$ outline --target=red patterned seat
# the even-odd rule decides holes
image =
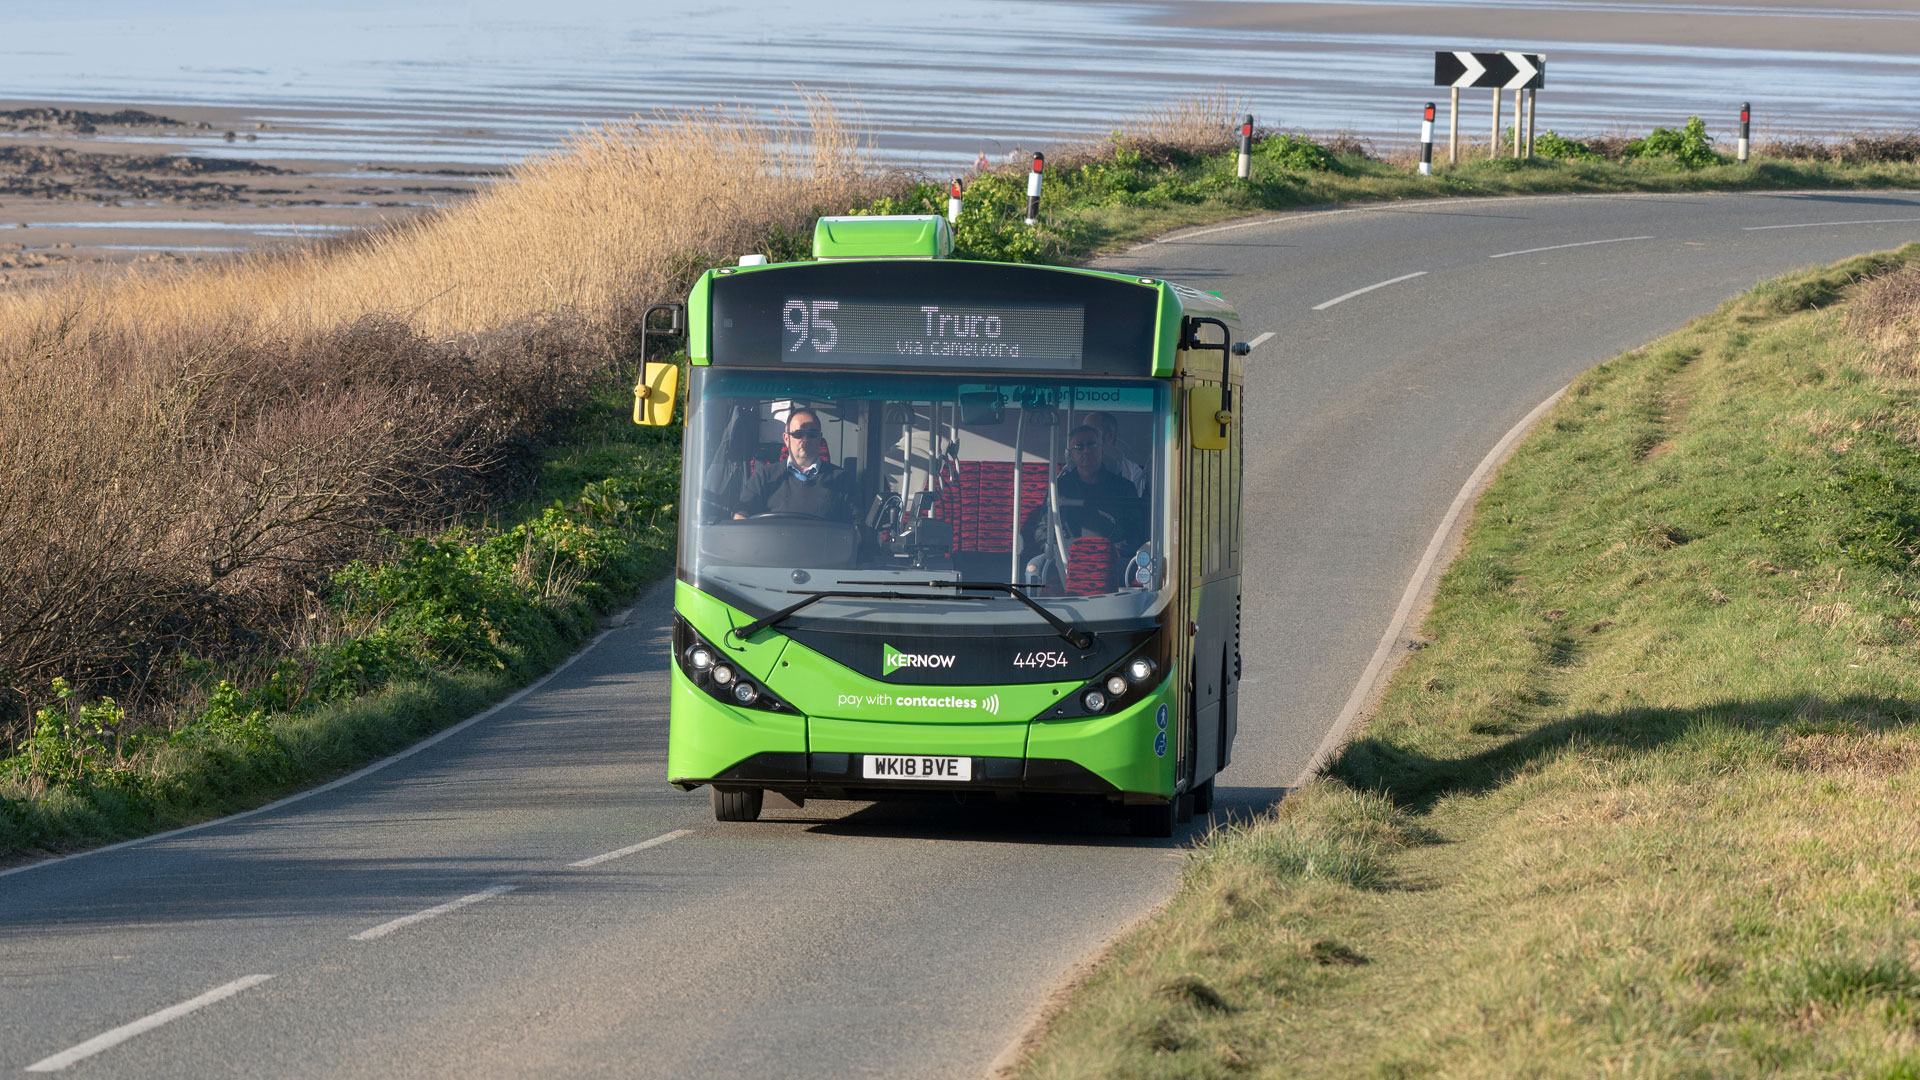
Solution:
[[[1094,595],[1117,591],[1121,566],[1120,552],[1114,542],[1104,537],[1084,536],[1073,540],[1069,544],[1065,592],[1071,595]]]

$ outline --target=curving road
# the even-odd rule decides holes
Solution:
[[[1020,1034],[1049,985],[1169,894],[1180,869],[1179,843],[1137,841],[1098,816],[1035,822],[1016,813],[815,803],[750,826],[713,824],[704,793],[682,794],[664,785],[667,594],[655,589],[591,648],[540,686],[383,768],[238,819],[0,876],[0,1068],[96,1077],[572,1075],[977,1076]],[[1297,780],[1356,690],[1449,503],[1502,435],[1582,369],[1673,328],[1766,276],[1920,238],[1920,193],[1581,197],[1456,201],[1301,214],[1179,234],[1103,264],[1186,281],[1235,298],[1252,333],[1272,332],[1252,353],[1244,685],[1240,744],[1219,791],[1221,813],[1267,807]]]

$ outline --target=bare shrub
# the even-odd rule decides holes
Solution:
[[[1380,154],[1374,142],[1351,131],[1341,131],[1315,138],[1329,153],[1336,157],[1355,157],[1365,160],[1378,160]]]
[[[1210,92],[1183,98],[1150,109],[1123,125],[1123,136],[1129,143],[1158,144],[1175,147],[1192,154],[1210,154],[1222,152],[1236,147],[1240,124],[1247,111],[1247,103],[1242,97],[1229,97],[1222,88]]]
[[[1903,132],[1857,132],[1833,138],[1822,138],[1800,135],[1790,135],[1762,140],[1755,144],[1754,151],[1758,156],[1792,160],[1819,161],[1842,164],[1909,163],[1920,161],[1920,130]]]
[[[817,99],[807,126],[788,118],[700,110],[606,124],[516,168],[508,181],[455,208],[343,241],[160,274],[82,280],[0,296],[0,552],[0,733],[10,736],[56,675],[135,706],[176,655],[233,656],[255,648],[293,620],[334,567],[377,548],[382,531],[440,523],[513,478],[630,349],[632,326],[645,304],[679,295],[704,268],[806,228],[819,209],[851,208],[901,181],[869,167],[858,132]]]
[[[1626,147],[1640,137],[1613,133],[1586,137],[1581,140],[1587,147],[1607,160],[1616,161],[1622,160],[1625,156]]]

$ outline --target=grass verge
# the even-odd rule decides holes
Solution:
[[[1764,146],[1747,164],[1717,152],[1697,119],[1679,129],[1658,129],[1646,139],[1579,142],[1548,132],[1539,145],[1546,153],[1531,159],[1489,158],[1484,145],[1466,147],[1460,164],[1420,177],[1412,159],[1381,159],[1356,140],[1315,141],[1277,131],[1255,142],[1247,181],[1237,178],[1237,147],[1228,140],[1225,117],[1209,117],[1204,103],[1108,140],[1049,153],[1038,228],[1024,227],[1026,166],[972,178],[956,230],[956,253],[963,257],[1060,264],[1122,247],[1175,229],[1286,209],[1411,199],[1534,194],[1920,188],[1920,137],[1859,137],[1840,143],[1795,142],[1779,147],[1799,157],[1769,157]],[[875,201],[875,212],[945,213],[947,188],[932,181]]]
[[[1379,712],[1322,776],[1265,819],[1215,832],[1192,855],[1178,897],[1075,995],[1020,1070],[1025,1077],[1376,1076],[1920,1076],[1920,734],[1915,731],[1920,645],[1920,246],[1771,281],[1678,333],[1585,374],[1485,492],[1462,553],[1442,580],[1421,648],[1395,675]]]

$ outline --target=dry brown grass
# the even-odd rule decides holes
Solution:
[[[449,210],[344,242],[169,274],[88,282],[0,297],[0,347],[9,350],[73,312],[75,335],[156,326],[234,326],[283,337],[321,331],[375,311],[397,316],[422,333],[439,338],[486,331],[536,316],[572,310],[604,325],[623,325],[637,304],[677,293],[698,264],[756,250],[771,229],[801,230],[818,207],[846,208],[880,192],[885,179],[868,164],[860,138],[827,103],[816,101],[808,123],[705,110],[620,121],[575,135],[558,151],[531,159],[512,170],[509,180]]]
[[[1845,328],[1873,350],[1867,366],[1872,373],[1884,377],[1912,380],[1920,377],[1920,271],[1910,264],[1868,280],[1857,288],[1845,316]]]
[[[1245,98],[1228,95],[1222,88],[1209,92],[1178,99],[1147,111],[1128,122],[1124,130],[1129,141],[1177,146],[1194,153],[1217,153],[1236,147],[1240,123],[1250,108]]]
[[[135,696],[182,650],[200,655],[251,647],[344,560],[365,552],[380,529],[428,525],[462,509],[484,481],[546,439],[623,357],[643,305],[675,296],[705,267],[807,229],[814,214],[857,206],[896,182],[867,163],[859,135],[817,100],[807,121],[703,111],[607,124],[515,169],[508,181],[457,207],[351,240],[170,273],[81,280],[0,297],[0,551],[0,732],[57,676]]]

